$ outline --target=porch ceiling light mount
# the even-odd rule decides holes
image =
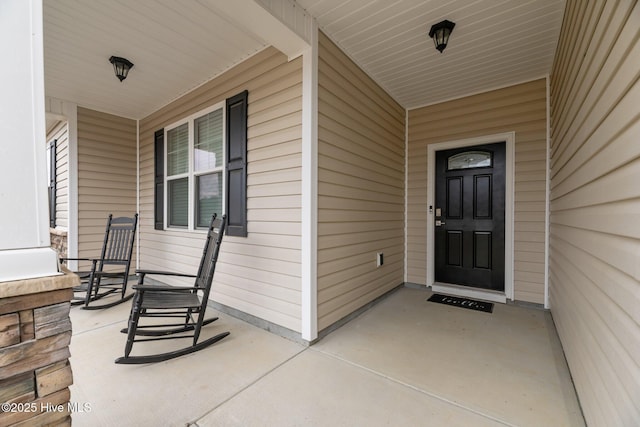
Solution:
[[[448,20],[445,20],[433,25],[432,26],[429,33],[429,37],[433,38],[436,49],[442,53],[446,47],[451,33],[454,27],[455,27],[455,23]]]
[[[125,58],[113,56],[111,56],[109,60],[113,65],[115,74],[118,79],[122,82],[127,76],[129,71],[129,70],[135,65]]]

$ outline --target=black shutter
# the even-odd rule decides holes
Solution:
[[[57,138],[49,143],[49,188],[49,205],[50,227],[55,228],[56,224],[57,186]]]
[[[155,184],[154,191],[154,228],[157,230],[164,230],[164,128],[155,132],[154,139],[154,148],[155,152],[154,157],[155,158],[154,169]]]
[[[247,196],[246,192],[247,170],[247,105],[248,91],[245,91],[226,100],[226,154],[226,195],[227,235],[247,237]]]

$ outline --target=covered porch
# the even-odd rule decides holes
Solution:
[[[427,302],[430,291],[409,287],[400,287],[386,296],[377,304],[312,346],[300,345],[225,314],[204,330],[213,335],[223,329],[231,331],[231,335],[216,345],[191,355],[153,365],[114,365],[113,360],[122,354],[125,336],[118,331],[125,326],[128,308],[124,305],[105,311],[72,310],[73,336],[71,347],[74,383],[71,389],[71,402],[88,411],[72,413],[74,426],[196,425],[201,426],[309,426],[402,425],[465,426],[504,425],[533,426],[582,426],[584,422],[559,339],[549,312],[536,308],[497,304],[492,314]]]
[[[228,100],[248,92],[241,163],[245,179],[236,193],[219,182],[215,196],[228,214],[226,194],[238,195],[242,234],[226,237],[211,299],[224,313],[212,330],[231,330],[232,336],[207,351],[154,366],[118,367],[112,361],[122,353],[127,307],[92,313],[73,310],[72,364],[56,359],[74,378],[72,401],[91,412],[74,412],[75,425],[372,424],[447,424],[569,425],[583,423],[564,359],[565,354],[588,425],[633,425],[640,417],[640,311],[640,230],[638,226],[640,155],[639,1],[529,0],[525,2],[449,2],[403,2],[384,8],[372,0],[298,0],[85,2],[66,0],[5,0],[0,6],[5,57],[16,57],[15,65],[0,72],[4,83],[1,205],[0,218],[0,283],[58,275],[57,253],[50,249],[50,237],[69,237],[58,249],[70,256],[92,256],[100,246],[106,216],[141,214],[134,259],[137,267],[194,272],[204,237],[196,216],[201,195],[195,191],[202,174],[225,176],[231,169],[227,159],[201,172],[191,157],[197,148],[194,131],[179,146],[192,162],[184,176],[168,171],[168,139],[211,113],[229,114]],[[432,238],[438,207],[433,200],[434,154],[462,143],[509,134],[512,189],[504,203],[506,235],[504,287],[493,315],[437,306],[425,301],[437,281],[432,264],[439,251]],[[442,18],[458,22],[451,45],[441,55],[424,32]],[[137,64],[124,83],[114,76],[108,57],[123,54]],[[242,313],[275,335],[228,316]],[[343,322],[381,296],[383,301],[359,317]],[[17,345],[36,347],[31,333],[21,333]],[[30,325],[31,307],[11,316]],[[179,222],[168,218],[174,206],[187,213]],[[168,187],[180,179],[187,183],[172,194]],[[33,387],[38,373],[20,378]]]

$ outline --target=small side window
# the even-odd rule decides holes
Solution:
[[[47,152],[47,165],[49,182],[48,189],[49,214],[50,222],[49,224],[51,228],[56,228],[57,189],[57,139],[52,140],[54,141],[49,142]]]
[[[155,183],[154,192],[154,228],[157,230],[164,230],[164,129],[156,130],[154,137],[154,156],[155,160],[154,165],[154,179]]]
[[[491,152],[483,151],[468,151],[456,154],[449,157],[447,161],[447,170],[456,170],[476,168],[487,167],[492,167],[492,156]]]

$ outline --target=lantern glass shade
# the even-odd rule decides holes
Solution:
[[[113,65],[116,76],[121,82],[127,77],[129,70],[135,65],[128,60],[120,57],[112,56],[109,60]]]
[[[442,53],[446,47],[451,33],[455,25],[453,22],[446,20],[433,25],[430,30],[429,36],[433,38],[436,49]]]

